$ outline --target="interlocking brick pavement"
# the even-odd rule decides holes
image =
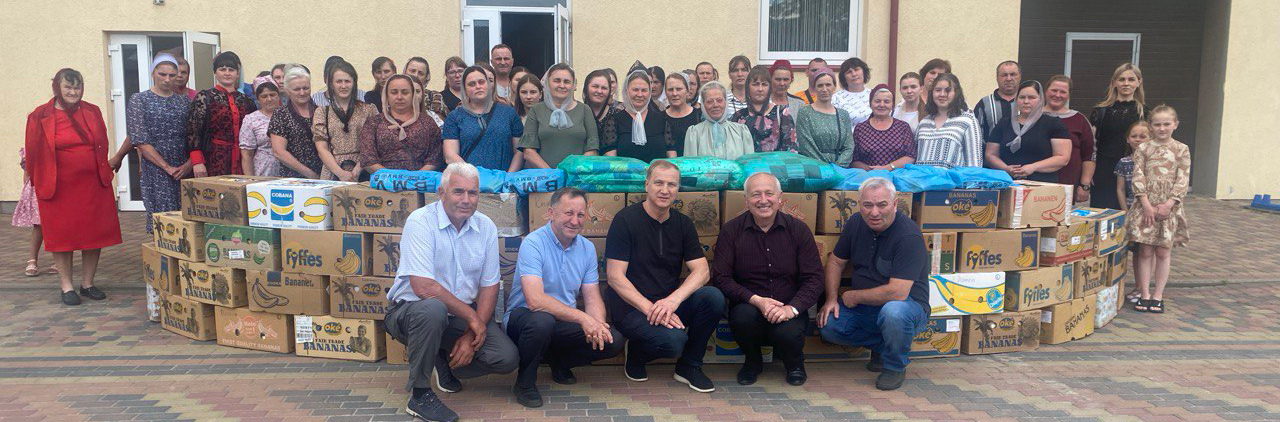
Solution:
[[[810,382],[801,388],[784,384],[780,367],[771,365],[756,386],[742,387],[733,382],[736,365],[708,365],[708,375],[718,382],[719,390],[711,394],[694,393],[668,377],[670,365],[654,365],[649,383],[628,382],[615,365],[577,369],[579,385],[551,385],[542,373],[545,407],[534,410],[521,408],[510,396],[511,375],[468,380],[465,391],[444,398],[458,412],[473,419],[590,421],[845,420],[1135,420],[1150,421],[1280,420],[1280,300],[1280,284],[1212,282],[1279,279],[1280,215],[1243,210],[1238,204],[1193,197],[1187,201],[1193,232],[1193,246],[1175,251],[1174,276],[1186,286],[1167,291],[1168,314],[1152,315],[1123,310],[1113,323],[1085,339],[1030,352],[924,360],[912,362],[905,387],[889,393],[873,389],[874,376],[857,362],[809,363]],[[127,244],[105,250],[98,280],[110,299],[74,307],[61,306],[56,295],[56,276],[22,277],[27,232],[5,226],[0,231],[13,249],[0,253],[0,386],[0,420],[321,420],[344,421],[409,420],[403,412],[405,366],[308,358],[229,348],[179,337],[146,320],[136,245],[146,239],[140,213],[121,213]]]

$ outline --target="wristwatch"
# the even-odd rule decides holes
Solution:
[[[1079,186],[1086,192],[1091,190],[1092,185],[1085,185],[1083,184]]]

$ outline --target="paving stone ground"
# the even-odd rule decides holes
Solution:
[[[1167,292],[1169,312],[1160,316],[1123,310],[1113,323],[1082,340],[1020,353],[913,361],[904,388],[889,393],[873,389],[874,377],[857,362],[809,363],[810,381],[802,388],[784,384],[780,367],[770,366],[757,385],[744,388],[733,383],[736,365],[708,365],[707,372],[720,386],[714,394],[698,394],[669,379],[670,365],[651,366],[649,383],[628,382],[617,366],[580,367],[576,386],[550,385],[544,372],[541,386],[547,405],[530,411],[515,403],[509,392],[512,374],[469,380],[464,391],[443,398],[467,419],[593,421],[964,420],[1112,420],[1157,421],[1280,420],[1280,283],[1280,215],[1243,210],[1238,203],[1192,197],[1187,201],[1194,236],[1192,246],[1175,251],[1174,287]],[[11,248],[0,253],[0,383],[0,420],[262,420],[322,420],[343,421],[410,420],[403,412],[405,367],[299,357],[229,348],[176,336],[145,320],[136,244],[144,240],[140,213],[121,213],[128,245],[105,250],[98,282],[110,299],[66,308],[57,299],[56,276],[22,277],[28,231],[4,226],[0,235]]]

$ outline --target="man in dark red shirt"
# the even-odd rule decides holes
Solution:
[[[729,321],[731,330],[746,359],[737,376],[738,384],[754,385],[763,368],[761,346],[768,341],[774,346],[775,355],[785,364],[787,382],[793,385],[803,385],[808,378],[804,368],[804,335],[808,320],[807,310],[815,304],[822,291],[822,270],[817,248],[812,232],[804,222],[779,211],[782,191],[778,178],[768,173],[757,173],[750,176],[744,184],[746,212],[724,224],[717,240],[711,283],[723,292],[729,303]]]

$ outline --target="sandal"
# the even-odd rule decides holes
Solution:
[[[1147,299],[1140,299],[1135,303],[1134,303],[1132,307],[1134,311],[1141,312],[1150,312],[1150,305],[1153,300]]]
[[[45,272],[45,274],[59,274],[58,268],[57,268],[56,264],[54,265],[50,265],[50,266]]]
[[[1141,297],[1141,293],[1135,289],[1126,295],[1126,301],[1132,304],[1137,304]]]
[[[37,260],[31,259],[27,261],[27,265],[24,271],[24,274],[29,277],[33,277],[38,275],[39,270],[36,264]]]
[[[1152,313],[1156,313],[1161,314],[1165,312],[1163,300],[1158,300],[1152,299],[1148,300],[1147,307],[1148,308],[1147,312]]]

